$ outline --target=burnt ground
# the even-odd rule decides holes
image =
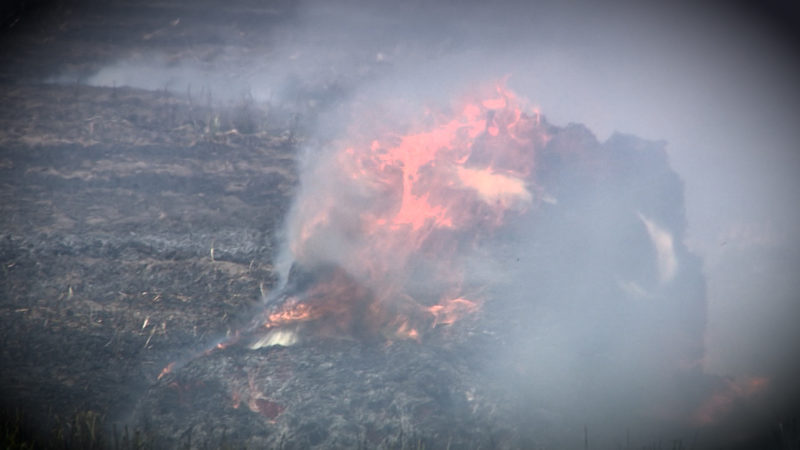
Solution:
[[[37,416],[69,417],[84,410],[105,414],[118,405],[130,402],[132,393],[149,384],[174,354],[225,334],[235,318],[255,303],[274,280],[270,265],[274,231],[288,207],[295,183],[292,139],[280,130],[244,135],[233,132],[211,134],[191,118],[202,113],[169,95],[122,89],[46,86],[13,86],[2,90],[2,222],[2,386],[4,406]]]
[[[96,426],[108,435],[112,420],[124,413],[171,359],[224,334],[275,280],[270,264],[274,243],[273,234],[287,208],[296,183],[293,132],[278,115],[259,112],[247,100],[223,109],[184,96],[122,88],[94,88],[79,84],[51,84],[43,81],[59,73],[91,73],[99,65],[142,46],[162,45],[143,35],[161,27],[162,13],[190,15],[194,9],[179,4],[154,6],[21,2],[17,9],[9,8],[4,19],[0,93],[0,259],[1,263],[0,328],[3,343],[0,359],[4,446],[80,446],[112,442],[88,431]],[[170,35],[176,47],[186,42]]]

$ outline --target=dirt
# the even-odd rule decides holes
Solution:
[[[85,410],[110,416],[133,404],[133,398],[154,381],[164,365],[178,355],[225,334],[276,280],[271,267],[275,231],[286,211],[297,181],[293,158],[296,142],[288,129],[271,129],[243,135],[230,122],[211,132],[204,119],[229,112],[195,107],[189,100],[162,93],[122,89],[48,85],[13,85],[0,88],[0,181],[0,253],[2,301],[0,316],[3,343],[0,384],[6,414],[22,413],[33,434],[47,433],[36,423],[51,427]]]

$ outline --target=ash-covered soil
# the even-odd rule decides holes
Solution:
[[[498,398],[489,398],[475,374],[481,372],[456,350],[406,341],[393,344],[390,349],[342,339],[309,342],[290,347],[272,347],[255,351],[233,349],[209,355],[191,362],[173,375],[166,376],[147,392],[135,413],[146,431],[160,437],[158,442],[166,448],[173,448],[189,441],[254,448],[456,448],[502,448],[520,443],[509,429],[500,423],[493,407]]]
[[[177,355],[224,334],[274,283],[271,261],[275,231],[289,205],[296,181],[292,130],[277,128],[242,134],[224,117],[229,111],[195,107],[189,101],[168,94],[122,89],[43,85],[15,85],[2,88],[0,175],[0,263],[2,267],[2,353],[0,387],[7,414],[19,412],[39,423],[89,410],[112,416],[154,380],[164,365]],[[209,129],[208,118],[220,124],[216,130]],[[247,119],[257,120],[255,110]]]

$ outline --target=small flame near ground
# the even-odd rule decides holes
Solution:
[[[693,423],[700,426],[711,425],[719,422],[734,409],[736,402],[743,401],[754,397],[764,392],[769,387],[769,379],[765,377],[757,377],[744,377],[740,380],[731,379],[726,380],[724,384],[716,389],[710,396],[706,398],[696,410],[692,416]]]

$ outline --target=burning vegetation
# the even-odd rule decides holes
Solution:
[[[484,288],[465,276],[465,257],[483,240],[493,237],[509,219],[522,215],[542,200],[533,176],[537,149],[545,145],[549,137],[537,111],[527,110],[515,94],[498,84],[487,98],[468,99],[455,106],[453,115],[430,111],[404,134],[390,132],[371,137],[368,130],[355,130],[354,136],[332,143],[338,151],[311,150],[308,156],[314,158],[288,220],[288,257],[294,262],[287,276],[290,287],[267,300],[268,310],[262,324],[268,331],[313,322],[314,333],[344,332],[349,335],[419,340],[431,327],[448,325],[479,310]]]

